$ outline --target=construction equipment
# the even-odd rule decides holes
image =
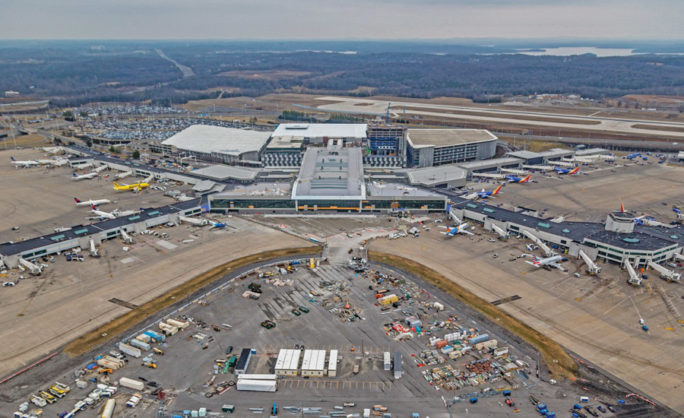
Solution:
[[[580,249],[579,252],[580,257],[583,259],[587,266],[587,271],[592,275],[600,274],[601,268],[593,262],[585,252]]]
[[[541,248],[545,257],[550,257],[556,254],[551,250],[551,248],[546,245],[543,241],[530,232],[526,230],[522,230],[524,231],[521,231],[523,235],[532,241]]]
[[[658,264],[648,260],[647,266],[652,269],[660,273],[660,277],[668,281],[679,281],[681,278],[681,274],[668,269]]]
[[[147,362],[143,363],[143,366],[150,368],[155,369],[157,368],[157,364],[153,362]]]
[[[628,283],[631,285],[636,286],[640,286],[642,283],[642,279],[637,274],[635,270],[628,260],[625,260],[624,265],[628,272],[630,277],[629,276]]]
[[[492,224],[492,229],[498,234],[500,239],[505,240],[508,238],[508,234],[501,228],[495,224]]]

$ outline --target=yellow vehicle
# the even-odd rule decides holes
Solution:
[[[41,391],[40,393],[39,391],[39,396],[49,403],[51,404],[55,402],[56,400],[56,398],[52,395],[49,393],[45,391]]]
[[[118,191],[133,191],[137,192],[149,187],[149,183],[139,182],[134,184],[124,185],[120,185],[116,182],[114,182],[113,185],[114,189]]]
[[[57,388],[57,387],[53,385],[48,388],[47,392],[54,396],[58,398],[63,398],[61,397],[65,396],[65,393]]]
[[[152,349],[154,353],[161,355],[164,355],[164,351],[158,348],[154,347]]]
[[[143,363],[143,366],[150,368],[155,369],[157,368],[157,364],[153,362],[147,362]]]
[[[98,368],[98,373],[101,374],[109,374],[113,373],[113,369],[109,368],[100,368],[99,370]]]

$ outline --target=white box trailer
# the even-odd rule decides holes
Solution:
[[[337,371],[338,350],[333,348],[330,352],[328,363],[328,376],[331,377],[336,377]]]
[[[145,386],[143,382],[125,377],[121,377],[119,380],[119,385],[123,387],[129,388],[135,390],[140,390],[138,391],[144,390]]]
[[[142,355],[142,353],[140,349],[132,346],[122,342],[118,345],[118,350],[127,355],[129,355],[133,357],[138,358]]]
[[[187,328],[190,324],[190,323],[186,321],[182,321],[173,319],[167,319],[166,322],[167,323],[172,326],[174,326],[178,328],[183,329]]]
[[[384,372],[385,371],[390,371],[391,369],[391,356],[390,352],[384,352],[383,357]]]
[[[247,391],[270,392],[275,392],[277,388],[277,384],[276,380],[260,380],[238,379],[237,384],[237,391]]]
[[[274,374],[240,374],[242,375],[238,375],[238,380],[246,379],[247,380],[276,380],[278,375]]]

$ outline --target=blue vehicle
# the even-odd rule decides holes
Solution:
[[[477,397],[474,397],[470,398],[469,402],[472,404],[474,404],[478,402],[478,398]]]
[[[271,414],[274,415],[276,415],[278,412],[278,410],[276,402],[274,402],[272,408]]]

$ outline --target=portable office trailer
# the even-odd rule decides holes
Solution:
[[[329,351],[331,352],[330,353],[328,363],[328,376],[331,377],[336,377],[337,371],[338,350],[334,349]]]

